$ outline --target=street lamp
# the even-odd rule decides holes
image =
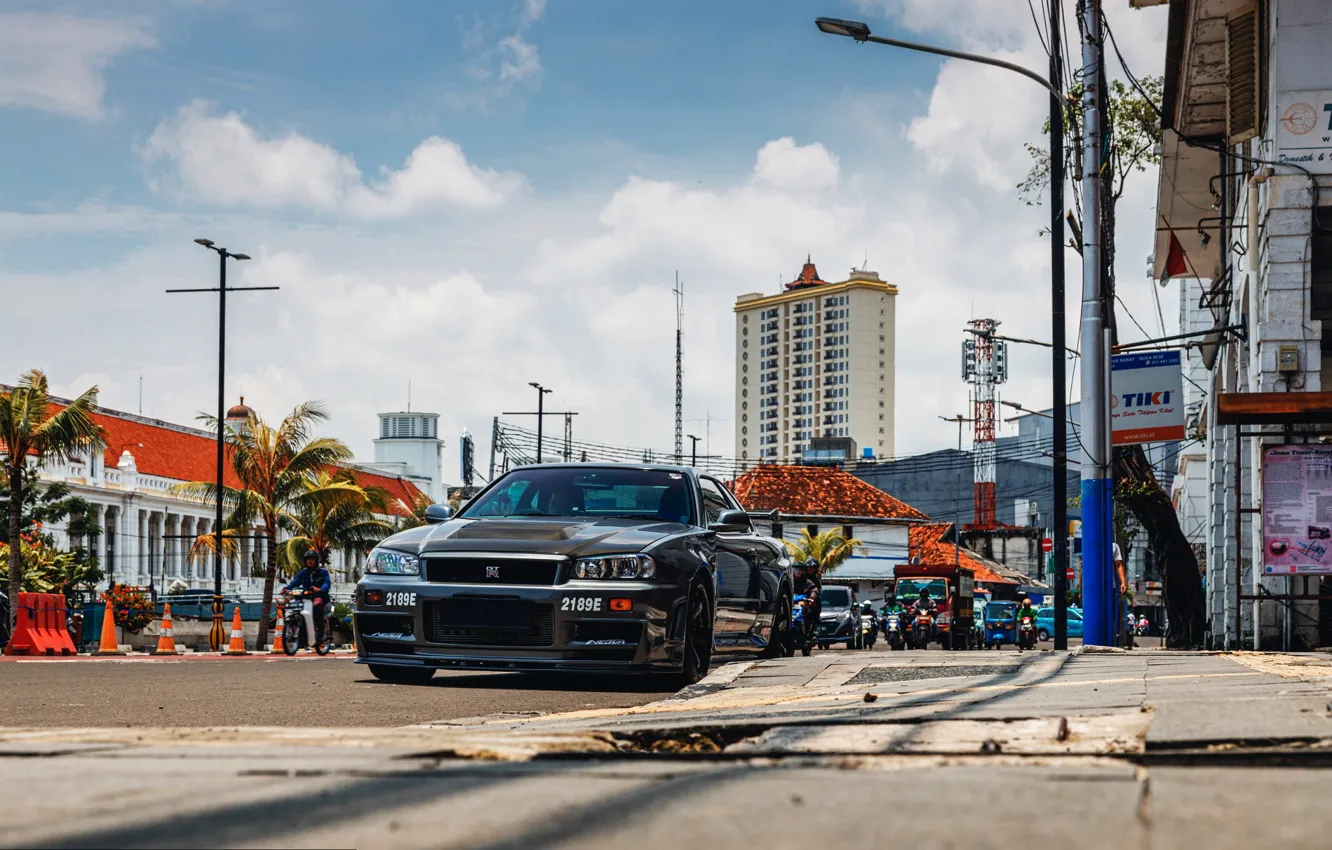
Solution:
[[[529,386],[535,388],[538,392],[538,397],[536,461],[539,465],[542,461],[543,429],[544,415],[543,407],[544,395],[553,392],[553,390],[545,388],[537,382],[529,382]]]
[[[218,381],[216,428],[216,485],[214,540],[215,544],[214,565],[214,595],[212,609],[212,623],[209,634],[210,651],[221,651],[226,635],[223,625],[222,576],[222,528],[224,520],[224,434],[225,396],[226,293],[237,291],[278,290],[279,286],[245,287],[228,287],[226,281],[226,264],[228,259],[243,261],[252,259],[248,254],[230,252],[226,249],[217,247],[212,240],[200,238],[193,241],[219,255],[219,286],[210,288],[168,289],[167,293],[217,292],[219,296]]]
[[[691,434],[686,435],[686,437],[691,440],[691,467],[697,467],[697,443],[700,439],[699,437]]]
[[[848,37],[860,42],[870,42],[998,67],[1017,73],[1037,83],[1049,92],[1050,124],[1049,144],[1051,199],[1050,209],[1051,221],[1052,378],[1055,427],[1054,442],[1054,521],[1057,527],[1067,526],[1066,435],[1067,405],[1065,383],[1065,331],[1063,181],[1064,98],[1062,94],[1060,33],[1062,24],[1059,0],[1050,0],[1050,61],[1048,79],[1019,65],[985,56],[873,35],[868,25],[862,22],[820,17],[815,22],[819,30],[828,34]],[[1054,637],[1056,649],[1067,649],[1067,592],[1065,571],[1068,561],[1067,544],[1061,536],[1055,536],[1055,597]]]

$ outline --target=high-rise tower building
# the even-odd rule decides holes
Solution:
[[[859,449],[859,456],[893,456],[894,444],[895,288],[872,271],[853,270],[847,280],[832,283],[820,279],[815,265],[807,258],[799,276],[776,295],[753,293],[738,296],[735,306],[736,334],[735,457],[746,463],[799,461],[815,438],[850,438]]]

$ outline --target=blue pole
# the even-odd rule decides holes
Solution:
[[[1083,522],[1083,644],[1088,645],[1113,645],[1117,589],[1112,587],[1114,572],[1111,562],[1112,524],[1110,517],[1112,509],[1112,480],[1108,478],[1084,478],[1081,485]]]

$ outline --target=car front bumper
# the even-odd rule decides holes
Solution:
[[[358,662],[389,666],[446,668],[451,667],[512,670],[559,670],[593,672],[671,671],[680,668],[683,656],[685,590],[678,585],[650,582],[573,580],[551,586],[437,583],[391,576],[367,576],[358,584],[353,615],[353,628]]]

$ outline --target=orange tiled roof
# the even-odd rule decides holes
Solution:
[[[964,566],[973,570],[975,582],[1018,584],[1013,580],[1005,577],[991,569],[981,557],[963,547],[955,551],[954,544],[943,539],[954,526],[950,523],[932,523],[912,526],[909,530],[909,556],[912,562],[927,565],[952,565],[956,559]]]
[[[118,469],[122,452],[127,448],[134,457],[137,470],[141,473],[182,481],[214,481],[216,474],[216,442],[213,436],[205,432],[161,421],[142,418],[105,409],[100,409],[92,414],[94,421],[104,429],[106,446],[104,453],[105,467]],[[395,501],[400,500],[410,508],[420,490],[410,481],[353,467],[352,470],[361,486],[379,486],[387,490]],[[239,487],[240,483],[229,463],[224,463],[224,483],[229,487]],[[390,506],[393,513],[404,514],[403,510],[395,503]]]
[[[731,489],[746,510],[757,511],[777,510],[786,514],[805,516],[867,517],[891,519],[928,519],[925,514],[854,476],[836,467],[763,464],[746,472],[737,479]]]
[[[788,290],[804,287],[825,284],[826,282],[820,279],[816,268],[808,255],[807,260],[802,269],[798,277],[785,285]]]

